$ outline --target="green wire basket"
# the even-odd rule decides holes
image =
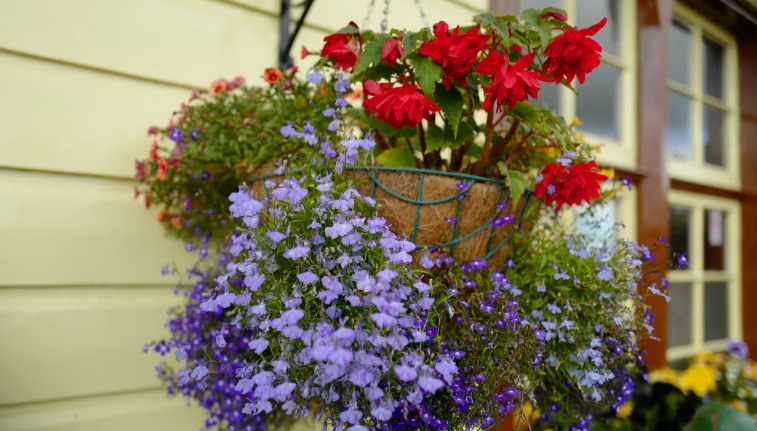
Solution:
[[[397,201],[414,206],[414,216],[412,222],[412,228],[395,234],[408,234],[418,249],[438,248],[448,250],[451,256],[455,256],[455,249],[478,236],[488,234],[488,238],[480,238],[486,241],[485,250],[481,250],[483,255],[466,257],[480,257],[488,261],[509,241],[516,228],[520,228],[526,212],[533,197],[533,190],[526,190],[518,205],[514,207],[510,215],[514,217],[513,221],[509,226],[495,227],[492,223],[506,212],[496,208],[497,204],[509,201],[510,191],[503,181],[461,173],[412,168],[349,166],[347,170],[352,172],[352,176],[368,175],[370,189],[365,191],[365,186],[356,187],[363,195],[368,195],[383,206],[392,204],[379,201],[382,193]],[[487,192],[495,192],[497,196],[490,208],[475,208],[467,212],[483,218],[478,224],[461,232],[461,223],[457,222],[453,226],[451,239],[444,239],[441,234],[437,235],[440,240],[417,243],[422,210],[425,206],[444,205],[450,208],[450,203],[457,201],[451,206],[456,209],[454,216],[456,221],[460,221],[463,216],[466,196],[477,185],[487,185]],[[409,174],[417,177],[417,191],[413,197],[400,195],[391,186],[381,181],[378,177],[394,174]],[[438,182],[440,177],[451,179],[446,181],[452,184],[464,184],[463,190],[456,189],[445,197],[423,200],[424,185],[431,181]],[[248,184],[261,183],[264,196],[269,198],[269,189],[265,181],[303,172],[299,169],[285,172],[268,174],[251,179]],[[391,221],[379,208],[379,214]],[[496,233],[507,228],[505,235]],[[426,237],[437,233],[424,232]],[[476,206],[475,201],[466,204]]]

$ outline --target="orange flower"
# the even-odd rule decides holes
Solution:
[[[321,96],[326,97],[327,97],[328,93],[328,90],[326,85],[322,85],[324,86],[321,86],[319,91]]]
[[[303,59],[310,54],[305,45],[302,45],[301,48],[301,59]]]
[[[167,218],[167,212],[164,210],[158,214],[157,220],[160,222],[164,222]]]
[[[267,68],[264,72],[263,77],[264,81],[270,84],[276,84],[283,76],[282,72],[276,68]]]
[[[351,100],[358,100],[362,98],[363,96],[363,92],[362,88],[357,88],[345,96],[346,99]]]
[[[167,164],[166,160],[161,158],[157,160],[158,170],[157,175],[160,180],[165,180],[166,178],[167,168]]]
[[[182,227],[182,221],[181,217],[177,216],[175,216],[171,218],[170,221],[172,225],[175,229],[180,230]]]
[[[212,82],[208,91],[208,94],[212,96],[219,94],[227,89],[229,82],[222,78]]]
[[[154,160],[158,160],[158,147],[157,140],[154,140],[150,148],[149,157]]]

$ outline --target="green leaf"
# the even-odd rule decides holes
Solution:
[[[507,182],[510,189],[510,197],[514,206],[516,205],[525,191],[528,185],[529,181],[525,174],[519,171],[511,170],[507,170]]]
[[[512,109],[512,114],[517,116],[523,120],[531,125],[539,121],[540,119],[538,108],[534,105],[530,103],[526,102],[518,102]]]
[[[434,151],[449,145],[449,141],[448,141],[446,136],[444,130],[439,127],[433,123],[429,123],[428,128],[426,132],[426,153]]]
[[[496,16],[491,13],[483,13],[474,17],[474,20],[481,23],[482,26],[494,28],[499,34],[506,41],[509,36],[510,30],[509,32],[508,22],[518,22],[514,17],[504,15],[500,16]]]
[[[523,11],[521,15],[522,18],[525,22],[525,28],[530,28],[535,26],[539,23],[542,10],[531,8]]]
[[[391,167],[412,167],[416,165],[415,157],[411,149],[404,147],[396,148],[387,149],[377,156],[377,160],[382,166]]]
[[[401,58],[404,60],[411,53],[418,49],[418,42],[426,40],[428,36],[428,32],[426,28],[418,32],[405,32],[403,35],[403,47],[402,54]]]
[[[552,36],[552,26],[547,23],[539,23],[538,26],[538,30],[541,43],[542,49],[546,49],[546,48],[550,41]]]
[[[357,61],[354,67],[353,75],[353,79],[359,76],[369,68],[373,64],[377,65],[381,62],[382,50],[384,44],[389,36],[386,34],[378,34],[374,40],[366,45],[362,53],[358,57]]]
[[[336,33],[343,34],[355,34],[359,33],[359,29],[355,26],[351,25],[348,25],[338,30]]]
[[[415,71],[415,76],[417,81],[420,85],[423,92],[427,97],[432,98],[435,88],[435,83],[441,79],[442,75],[442,68],[429,57],[421,56],[417,54],[413,54],[410,58],[413,64]]]
[[[477,132],[473,128],[468,122],[460,122],[459,128],[456,141],[462,143],[472,140],[476,136]]]
[[[475,144],[475,143],[470,146],[465,155],[466,156],[474,158],[479,158],[481,155],[483,150],[481,146]]]
[[[457,138],[459,124],[463,110],[463,99],[459,90],[452,85],[448,91],[442,84],[436,84],[435,101],[443,110],[447,124],[452,128],[453,138]]]

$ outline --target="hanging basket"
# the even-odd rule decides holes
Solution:
[[[355,180],[355,187],[363,196],[371,196],[378,204],[378,213],[387,220],[392,231],[398,235],[406,235],[420,249],[436,247],[447,251],[457,259],[468,260],[481,257],[493,264],[501,264],[508,255],[508,242],[515,229],[520,228],[526,211],[533,195],[529,189],[514,207],[509,201],[510,191],[502,181],[488,178],[458,173],[410,168],[397,168],[356,166],[347,168],[347,175]],[[268,179],[283,178],[283,174],[268,174],[251,180],[254,191],[268,197],[269,190],[265,183]],[[512,216],[512,222],[496,228],[492,223],[502,216]],[[509,203],[503,211],[498,208],[500,203]],[[453,217],[455,222],[449,225],[448,217]],[[415,259],[419,259],[420,254],[416,252]]]

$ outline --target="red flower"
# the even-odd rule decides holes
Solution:
[[[360,46],[354,34],[335,33],[324,38],[325,44],[321,52],[321,57],[328,57],[336,62],[335,68],[344,70],[353,69],[360,51]],[[357,27],[354,23],[350,22],[350,25]]]
[[[158,158],[158,147],[157,140],[154,140],[150,148],[149,157],[150,159],[157,160]]]
[[[222,78],[212,82],[208,91],[208,95],[214,96],[219,94],[226,90],[229,82]]]
[[[497,51],[493,51],[477,65],[476,71],[484,75],[492,75],[490,86],[483,88],[487,96],[482,105],[485,110],[489,110],[493,103],[496,102],[498,110],[501,110],[503,105],[510,109],[518,102],[525,100],[529,97],[536,98],[540,89],[539,81],[544,79],[538,72],[527,70],[533,59],[534,53],[523,56],[513,65],[509,64],[509,60]]]
[[[167,170],[168,165],[165,159],[160,158],[157,162],[158,169],[157,171],[157,175],[158,179],[163,180],[167,179],[166,178]]]
[[[138,181],[143,181],[146,177],[146,169],[145,162],[143,162],[139,160],[135,160],[135,166],[136,174],[135,176]]]
[[[608,177],[599,173],[595,161],[580,163],[567,166],[554,162],[547,165],[542,172],[542,180],[536,184],[535,197],[544,198],[548,206],[556,201],[558,210],[566,203],[570,205],[580,205],[583,200],[591,205],[591,199],[600,198],[600,183],[605,181]]]
[[[199,91],[196,89],[194,89],[191,94],[188,101],[190,101],[190,102],[199,98]]]
[[[156,126],[151,126],[148,130],[148,135],[155,135],[159,132],[159,128]]]
[[[442,110],[439,106],[419,92],[417,86],[412,84],[405,84],[399,87],[391,87],[392,84],[388,83],[388,89],[372,80],[366,80],[363,87],[366,94],[372,97],[363,101],[362,106],[369,112],[376,115],[378,119],[384,121],[396,130],[404,126],[415,128],[424,118],[428,120],[431,114]]]
[[[384,44],[382,48],[382,56],[381,61],[386,63],[391,66],[395,65],[398,59],[400,59],[402,55],[402,48],[399,44],[399,41],[395,39],[388,39]]]
[[[457,80],[461,86],[466,87],[466,79],[478,57],[479,52],[483,49],[490,37],[489,35],[479,34],[479,28],[473,28],[461,34],[459,26],[454,29],[450,35],[448,23],[441,21],[432,27],[437,38],[424,42],[419,51],[421,55],[431,57],[433,61],[441,65],[444,71],[442,82],[448,90],[453,81]]]
[[[549,11],[541,15],[541,18],[552,18],[565,22],[568,20],[568,16],[565,14],[559,12],[553,11]]]
[[[162,210],[158,215],[157,219],[159,223],[160,222],[164,222],[167,218],[167,212],[164,210]]]
[[[282,72],[276,68],[267,68],[264,72],[263,78],[266,83],[273,84],[277,83],[283,76]]]
[[[565,78],[567,83],[572,82],[575,76],[582,85],[585,80],[585,75],[599,66],[602,47],[594,40],[590,38],[603,28],[607,21],[606,17],[596,24],[585,29],[565,29],[562,34],[553,39],[545,50],[546,59],[543,66],[543,73],[548,76],[552,75],[558,82]]]
[[[310,54],[305,45],[302,45],[301,48],[301,54],[300,52],[301,59],[307,58],[306,57]]]
[[[151,207],[151,200],[150,195],[145,194],[145,208],[148,209]]]

